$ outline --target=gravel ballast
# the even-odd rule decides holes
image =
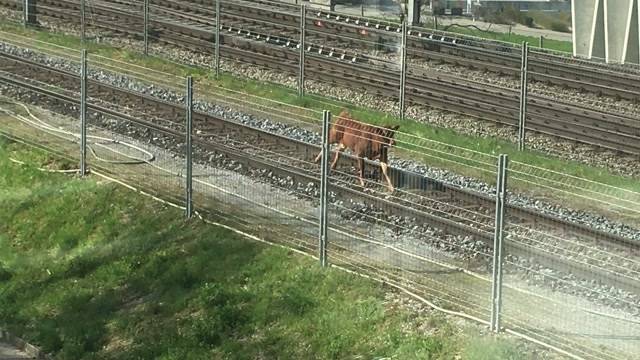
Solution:
[[[612,222],[601,216],[571,209],[564,208],[556,204],[550,204],[528,198],[522,194],[510,193],[508,198],[511,203],[530,208],[574,222],[583,224],[635,240],[640,240],[640,231],[625,225]],[[196,110],[204,111],[223,118],[270,132],[313,144],[320,144],[320,135],[308,130],[243,113],[231,108],[225,108],[220,105],[198,102],[194,106]],[[470,189],[489,195],[495,194],[495,188],[482,181],[454,173],[450,171],[431,167],[412,160],[395,158],[391,153],[390,158],[390,164],[395,167],[423,175],[458,187]],[[96,80],[112,85],[150,95],[163,100],[178,103],[183,102],[183,95],[174,93],[158,86],[148,85],[121,75],[101,70],[92,70],[89,75]],[[0,43],[0,50],[59,69],[75,72],[79,71],[79,65],[56,57],[51,57],[29,50],[2,43]]]
[[[208,103],[200,102],[196,104],[196,109],[243,124],[310,143],[319,144],[320,139],[317,133],[240,112],[234,109]],[[638,240],[640,236],[638,231],[627,226],[611,222],[600,216],[572,210],[530,199],[519,194],[510,194],[510,199],[523,205],[567,219],[589,225],[595,225],[600,229]],[[461,176],[445,170],[429,167],[411,160],[392,158],[391,165],[428,176],[452,185],[472,189],[488,194],[495,194],[495,189],[487,184],[472,178]],[[92,70],[89,76],[103,82],[150,95],[166,101],[183,102],[183,95],[174,93],[160,87],[148,85],[121,75],[99,70]],[[0,50],[7,52],[60,69],[78,72],[78,65],[59,58],[54,58],[5,44],[0,44]],[[486,247],[468,239],[452,237],[444,240],[433,245],[444,250],[457,250],[464,249],[474,256],[480,253],[486,253]],[[549,269],[532,268],[527,259],[512,258],[519,267],[531,269],[537,272],[544,270],[549,273],[543,279],[556,278],[552,284],[565,283],[566,290],[586,287],[582,285],[576,287],[574,282],[566,283],[571,278],[569,274],[556,273]],[[392,218],[391,223],[402,224],[404,228],[413,230],[397,232],[394,237],[412,238],[409,233],[416,231],[422,235],[436,232],[427,227],[415,227],[409,219]],[[357,214],[345,218],[355,221],[366,221],[366,215],[374,211],[353,202],[348,204],[337,204],[349,210],[344,214]],[[274,179],[269,180],[278,182],[280,186],[301,186],[288,179]],[[223,162],[220,166],[238,171],[237,164]],[[619,290],[603,286],[603,291],[614,291],[617,297]],[[316,192],[311,186],[306,191]],[[608,297],[604,296],[602,301],[607,301]],[[209,162],[216,159],[209,157]]]

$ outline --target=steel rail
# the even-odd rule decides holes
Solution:
[[[473,237],[491,246],[493,239],[491,232],[483,231],[460,222],[434,215],[396,196],[383,199],[376,195],[365,193],[353,187],[339,185],[333,180],[329,189],[340,197],[385,209],[391,214],[415,219],[417,223],[433,226],[447,233]],[[512,255],[533,258],[541,265],[572,273],[579,278],[603,280],[632,292],[640,294],[640,282],[636,279],[614,272],[570,260],[527,244],[507,241],[506,251]],[[211,114],[195,111],[194,122],[217,129],[220,134],[231,133],[243,139],[259,139],[261,144],[267,144],[288,154],[294,153],[300,155],[300,161],[307,162],[319,152],[319,145],[306,143],[223,119]],[[306,169],[280,161],[256,155],[218,141],[208,141],[201,136],[194,136],[194,145],[222,154],[251,168],[272,171],[280,177],[289,177],[300,184],[319,183],[318,168]],[[102,97],[135,104],[139,109],[147,107],[157,113],[180,116],[185,112],[184,104],[171,103],[152,97],[91,80],[89,86],[93,100]],[[636,250],[640,247],[638,242],[600,231],[517,206],[508,205],[507,215],[546,224],[555,228],[566,230],[613,244],[623,244]],[[0,52],[0,63],[5,70],[26,77],[42,77],[55,80],[57,85],[66,84],[71,88],[77,87],[79,75]],[[419,181],[428,182],[430,187],[439,186],[441,190],[435,192],[435,196],[449,196],[458,200],[492,209],[493,197],[448,185],[392,167],[392,177],[412,176]],[[90,101],[87,105],[88,110],[121,119],[182,138],[182,132],[135,117]],[[78,104],[77,98],[46,89],[5,75],[0,75],[0,82],[32,91],[69,104]],[[341,166],[355,166],[356,159],[346,155],[341,162]],[[377,166],[367,161],[367,168]]]
[[[537,73],[531,79],[629,99],[640,99],[640,71],[629,71],[619,67],[560,56],[552,52],[534,51],[530,59],[532,72]],[[516,45],[416,27],[411,27],[409,33],[409,54],[430,52],[425,58],[434,58],[476,68],[479,62],[493,65],[484,67],[492,72],[516,74],[518,60],[514,59],[514,54],[520,53]],[[367,38],[382,42],[396,42],[400,25],[396,23],[310,9],[307,13],[320,30],[328,36],[333,35],[350,38],[350,46],[360,41],[362,46]],[[297,7],[290,4],[278,4],[273,2],[236,0],[223,2],[225,13],[235,13],[237,18],[269,22],[274,26],[283,25],[295,26],[298,22],[297,15]],[[181,12],[197,12],[207,15],[212,13],[205,11],[211,5],[203,0],[187,2],[174,0],[155,0],[155,6],[172,8]],[[0,0],[0,5],[17,9],[17,4],[9,0]],[[119,0],[109,0],[120,4],[135,5],[135,3]],[[48,0],[42,0],[38,4],[46,4]],[[505,68],[496,67],[495,64],[500,64]]]
[[[625,116],[605,113],[579,107],[573,104],[558,104],[554,101],[540,97],[531,97],[531,112],[528,118],[528,123],[530,130],[575,141],[588,143],[615,150],[636,154],[640,153],[639,121]],[[427,105],[445,110],[495,121],[504,125],[517,126],[515,110],[517,106],[516,92],[504,89],[473,86],[468,82],[458,84],[459,80],[451,80],[443,81],[441,76],[434,79],[427,77],[414,75],[407,78],[409,88],[407,99],[410,103]],[[344,63],[320,64],[324,59],[313,59],[309,57],[310,61],[319,67],[332,70],[336,74],[336,67],[343,67],[341,76],[331,76],[331,81],[354,87],[353,78],[362,79],[359,84],[368,83],[363,88],[376,88],[376,92],[395,97],[395,92],[387,89],[399,86],[397,76],[389,69],[385,75],[380,70],[369,69],[350,64],[351,68],[346,68]],[[209,51],[212,33],[210,29],[190,26],[164,19],[154,18],[153,23],[159,32],[157,37],[168,43],[180,46],[188,45]],[[138,17],[121,10],[106,9],[96,5],[94,10],[96,14],[106,16],[113,10],[128,23],[135,23]],[[286,69],[293,74],[297,70],[286,64],[276,65],[272,59],[257,61],[252,62],[280,70]],[[257,50],[259,44],[247,45],[246,40],[233,38],[235,43],[244,42],[240,48]],[[97,21],[97,25],[114,28],[113,20]],[[246,52],[241,56],[236,52],[230,56],[244,61],[248,60]],[[274,49],[262,49],[261,54],[276,56]],[[328,78],[309,66],[308,70],[318,77]],[[67,4],[71,7],[76,6],[67,0],[48,0]],[[225,52],[232,52],[229,47],[225,47]],[[293,58],[285,54],[282,58]],[[122,31],[121,27],[117,25],[117,30]],[[351,80],[345,82],[345,76]],[[389,80],[381,80],[384,76]]]

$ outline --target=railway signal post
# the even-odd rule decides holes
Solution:
[[[300,29],[299,52],[300,50],[299,59],[299,69],[298,90],[298,94],[300,97],[304,96],[305,69],[305,47],[306,17],[306,6],[302,3],[300,14]]]
[[[85,29],[85,0],[81,0],[80,7],[81,7],[80,12],[81,20],[80,18],[81,26],[81,43],[83,48],[85,48],[85,40],[86,42],[85,36],[86,38]]]
[[[87,50],[83,48],[81,55],[81,72],[80,76],[81,80],[80,99],[80,110],[81,132],[80,138],[81,148],[80,171],[80,176],[85,176],[87,172],[86,169],[86,153],[87,127],[86,120],[87,110],[86,106],[87,94]]]
[[[144,55],[148,55],[149,42],[148,37],[149,14],[149,0],[144,0]]]
[[[189,218],[192,216],[192,141],[192,123],[193,101],[193,80],[191,76],[188,76],[186,84],[186,105],[185,103],[186,111],[186,163],[186,217]]]
[[[215,22],[216,26],[215,33],[215,39],[214,60],[215,64],[214,64],[216,80],[219,76],[220,68],[220,31],[221,25],[220,21],[221,15],[221,7],[220,0],[216,0],[216,18]]]
[[[497,177],[496,200],[495,225],[494,234],[493,257],[492,290],[491,305],[492,305],[491,314],[490,330],[496,332],[500,332],[500,316],[502,301],[502,275],[503,271],[502,267],[503,255],[503,239],[504,219],[506,199],[506,187],[508,159],[507,155],[501,154],[498,161]]]
[[[328,183],[329,161],[329,126],[331,118],[331,113],[326,110],[323,113],[322,136],[322,146],[321,169],[320,194],[319,235],[319,258],[321,266],[325,267],[327,264],[326,254],[327,255],[326,244],[327,246],[328,220]]]
[[[400,62],[400,84],[399,105],[400,117],[403,121],[405,117],[405,99],[406,77],[406,57],[407,35],[407,26],[406,22],[402,22],[402,30]]]
[[[518,143],[520,151],[524,150],[525,144],[525,133],[526,119],[527,105],[528,83],[527,75],[528,69],[528,43],[523,41],[522,46],[521,74],[520,99],[519,123],[518,128]]]
[[[33,25],[37,23],[36,10],[36,0],[23,0],[23,18],[24,26]]]

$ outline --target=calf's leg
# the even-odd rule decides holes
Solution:
[[[380,162],[381,169],[387,183],[389,191],[392,192],[394,191],[394,187],[388,175],[388,164],[385,162]]]
[[[366,186],[365,185],[364,178],[363,180],[364,174],[364,158],[362,157],[358,157],[359,175],[359,180],[362,187]]]
[[[332,162],[331,166],[331,170],[335,170],[339,157],[340,153],[345,149],[345,146],[341,143],[339,143],[336,151],[335,156]]]

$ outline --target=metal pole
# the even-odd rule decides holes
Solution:
[[[406,21],[402,23],[401,55],[400,74],[401,75],[400,80],[399,108],[401,121],[405,119],[405,100],[406,78],[406,57],[407,35],[407,26]]]
[[[193,81],[191,76],[187,77],[186,90],[186,151],[186,217],[190,218],[192,214],[192,162],[192,122],[193,100]]]
[[[544,36],[542,35],[540,35],[539,40],[539,48],[543,48],[544,46]]]
[[[306,21],[306,7],[303,3],[300,9],[300,39],[299,69],[298,90],[298,94],[301,98],[305,93],[304,85],[305,79],[305,43]]]
[[[80,8],[81,14],[81,44],[84,49],[85,47],[85,40],[86,42],[85,36],[86,38],[85,29],[85,0],[81,0],[81,10]]]
[[[144,55],[148,55],[149,42],[148,35],[149,29],[148,31],[149,25],[149,0],[144,0]]]
[[[28,25],[29,19],[29,0],[23,0],[23,25],[26,26]]]
[[[80,110],[81,132],[80,140],[81,144],[80,175],[84,177],[87,172],[86,159],[86,145],[87,131],[86,116],[87,112],[86,108],[87,94],[87,52],[84,48],[81,53],[81,78],[80,101]]]
[[[327,253],[326,246],[327,248],[328,216],[327,202],[328,194],[329,151],[330,150],[329,141],[329,125],[331,118],[331,112],[324,110],[323,115],[322,142],[321,173],[320,190],[320,216],[319,243],[319,258],[321,266],[325,267],[327,265],[327,261],[326,257]]]
[[[216,0],[216,19],[215,42],[215,51],[214,58],[215,62],[214,66],[215,68],[215,72],[216,80],[219,76],[220,70],[220,30],[221,22],[220,24],[221,12],[221,7],[220,0]]]
[[[520,99],[519,126],[518,127],[518,146],[520,151],[524,150],[525,144],[525,132],[527,108],[528,80],[527,81],[528,63],[528,43],[523,41],[522,48],[521,76]]]
[[[500,332],[500,316],[502,301],[502,271],[503,249],[503,240],[504,220],[506,197],[507,168],[508,164],[508,159],[507,155],[503,154],[499,156],[497,178],[496,201],[495,226],[494,241],[492,284],[492,295],[491,302],[492,306],[491,315],[490,330],[496,332]]]

